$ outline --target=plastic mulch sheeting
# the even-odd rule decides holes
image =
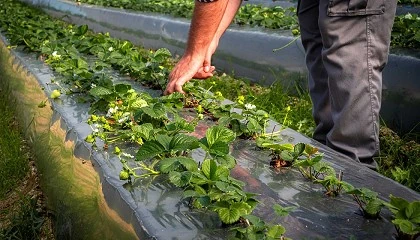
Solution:
[[[57,216],[57,225],[58,233],[62,238],[109,239],[211,239],[225,239],[227,229],[223,227],[217,216],[203,211],[189,209],[186,202],[182,200],[182,190],[169,185],[166,176],[159,176],[154,179],[141,179],[129,184],[118,179],[121,163],[112,153],[104,150],[93,151],[83,139],[92,131],[86,123],[88,116],[88,105],[79,103],[75,95],[63,95],[57,100],[51,101],[44,109],[36,106],[49,95],[54,86],[49,84],[54,76],[47,66],[35,58],[18,50],[8,50],[2,41],[1,46],[1,73],[2,86],[9,86],[12,91],[11,98],[21,114],[18,118],[29,128],[28,135],[35,147],[43,183],[50,204]],[[389,211],[383,210],[382,218],[377,220],[367,220],[362,217],[357,205],[348,194],[333,199],[325,196],[322,187],[306,181],[296,170],[288,169],[277,172],[269,168],[270,152],[257,150],[253,141],[236,140],[231,148],[232,155],[237,159],[238,164],[233,171],[233,176],[247,183],[246,190],[260,194],[259,198],[261,202],[254,213],[268,222],[277,222],[283,224],[287,230],[286,236],[296,239],[386,239],[393,239],[394,229]],[[411,200],[420,200],[419,194],[377,173],[355,163],[343,156],[290,129],[285,129],[282,136],[283,141],[292,143],[305,142],[317,146],[336,170],[344,171],[344,180],[358,187],[366,187],[378,192],[383,200],[391,194]],[[274,203],[298,208],[285,218],[276,218],[271,207]],[[196,136],[202,136],[210,123],[198,125]],[[194,151],[193,156],[198,162],[205,156],[199,151]],[[158,94],[150,91],[134,83],[136,89]],[[131,146],[126,146],[126,150],[134,153],[136,149]],[[116,81],[126,81],[126,78],[115,76]],[[279,126],[272,122],[269,131],[274,127]]]

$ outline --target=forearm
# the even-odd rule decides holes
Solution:
[[[217,42],[229,26],[234,18],[240,6],[241,6],[242,0],[229,0],[224,14],[217,30],[215,34],[215,37],[213,37],[217,39]]]
[[[215,35],[218,30],[225,12],[229,0],[217,0],[219,1],[208,3],[202,3],[196,1],[188,39],[187,48],[184,55],[204,58],[206,54],[207,50],[211,43]]]

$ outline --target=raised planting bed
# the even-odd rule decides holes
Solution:
[[[13,12],[14,25],[26,28],[24,42],[14,28],[7,28],[6,33],[14,47],[3,36],[0,48],[2,83],[12,90],[11,98],[16,100],[20,119],[28,128],[28,136],[39,149],[39,164],[45,186],[59,220],[58,225],[62,238],[115,239],[201,239],[205,238],[226,239],[229,232],[240,238],[277,239],[283,236],[295,238],[328,238],[394,239],[394,222],[400,232],[418,233],[419,194],[348,159],[344,156],[270,120],[269,115],[239,97],[234,103],[192,83],[185,87],[189,93],[187,97],[177,94],[159,98],[160,91],[152,90],[132,81],[135,79],[150,86],[152,78],[163,76],[171,62],[168,51],[164,49],[149,52],[103,34],[93,34],[84,26],[67,25],[9,0],[2,4],[4,16]],[[391,211],[383,209],[378,220],[366,220],[363,216],[375,218],[377,207],[387,205]],[[366,189],[355,189],[349,185],[364,187],[377,192],[378,196]],[[417,202],[409,203],[390,194]],[[137,70],[133,68],[141,65],[147,60],[144,68]],[[360,212],[357,201],[365,211]],[[123,74],[117,73],[113,68],[120,70]],[[289,164],[294,167],[278,167]]]
[[[274,80],[280,80],[286,85],[292,85],[299,84],[306,88],[306,67],[304,63],[304,51],[299,40],[292,42],[295,38],[287,31],[272,31],[264,29],[255,29],[232,26],[225,34],[213,59],[216,66],[221,69],[266,85],[272,84]],[[124,10],[100,7],[89,5],[79,5],[75,3],[62,0],[58,1],[38,0],[40,1],[24,0],[26,1],[41,6],[54,16],[63,17],[67,21],[79,24],[87,24],[94,30],[100,32],[108,32],[113,36],[130,40],[135,44],[139,44],[149,48],[156,48],[163,47],[167,48],[176,55],[182,54],[184,48],[189,27],[189,21],[155,14],[147,14]],[[420,84],[416,77],[420,74],[420,60],[416,51],[395,49],[389,58],[389,63],[384,71],[383,84],[384,95],[381,116],[389,127],[402,132],[419,132],[418,121],[420,114],[417,110],[420,106]],[[286,45],[291,42],[289,46],[278,52],[272,50]],[[409,36],[403,32],[400,32],[401,36]]]

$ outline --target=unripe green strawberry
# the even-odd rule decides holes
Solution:
[[[89,134],[85,139],[85,141],[89,143],[93,143],[95,141],[95,137],[91,134]]]
[[[114,152],[116,155],[120,155],[121,153],[121,151],[119,147],[115,147]]]
[[[300,34],[300,31],[297,29],[293,29],[292,32],[293,35],[296,36]]]
[[[52,99],[55,99],[60,97],[61,96],[61,92],[58,90],[53,90],[50,96]]]
[[[199,114],[203,113],[203,109],[201,105],[198,105],[196,109]]]
[[[129,172],[125,171],[126,170],[121,170],[120,174],[119,175],[119,179],[122,180],[128,180],[129,178]]]

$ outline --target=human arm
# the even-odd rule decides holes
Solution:
[[[203,68],[202,70],[206,73],[214,71],[215,67],[211,66],[211,58],[218,46],[219,41],[221,37],[229,26],[234,18],[240,6],[241,6],[242,0],[229,0],[225,12],[217,30],[209,47],[207,51],[205,59],[203,63]],[[203,73],[199,71],[194,77],[195,78],[202,78],[200,74]]]
[[[187,47],[183,56],[171,72],[169,76],[169,81],[164,94],[170,94],[174,92],[179,92],[183,93],[182,87],[184,83],[188,81],[203,67],[203,63],[210,45],[212,42],[218,29],[225,12],[229,0],[217,0],[219,1],[208,3],[195,2],[195,6],[188,39]]]

